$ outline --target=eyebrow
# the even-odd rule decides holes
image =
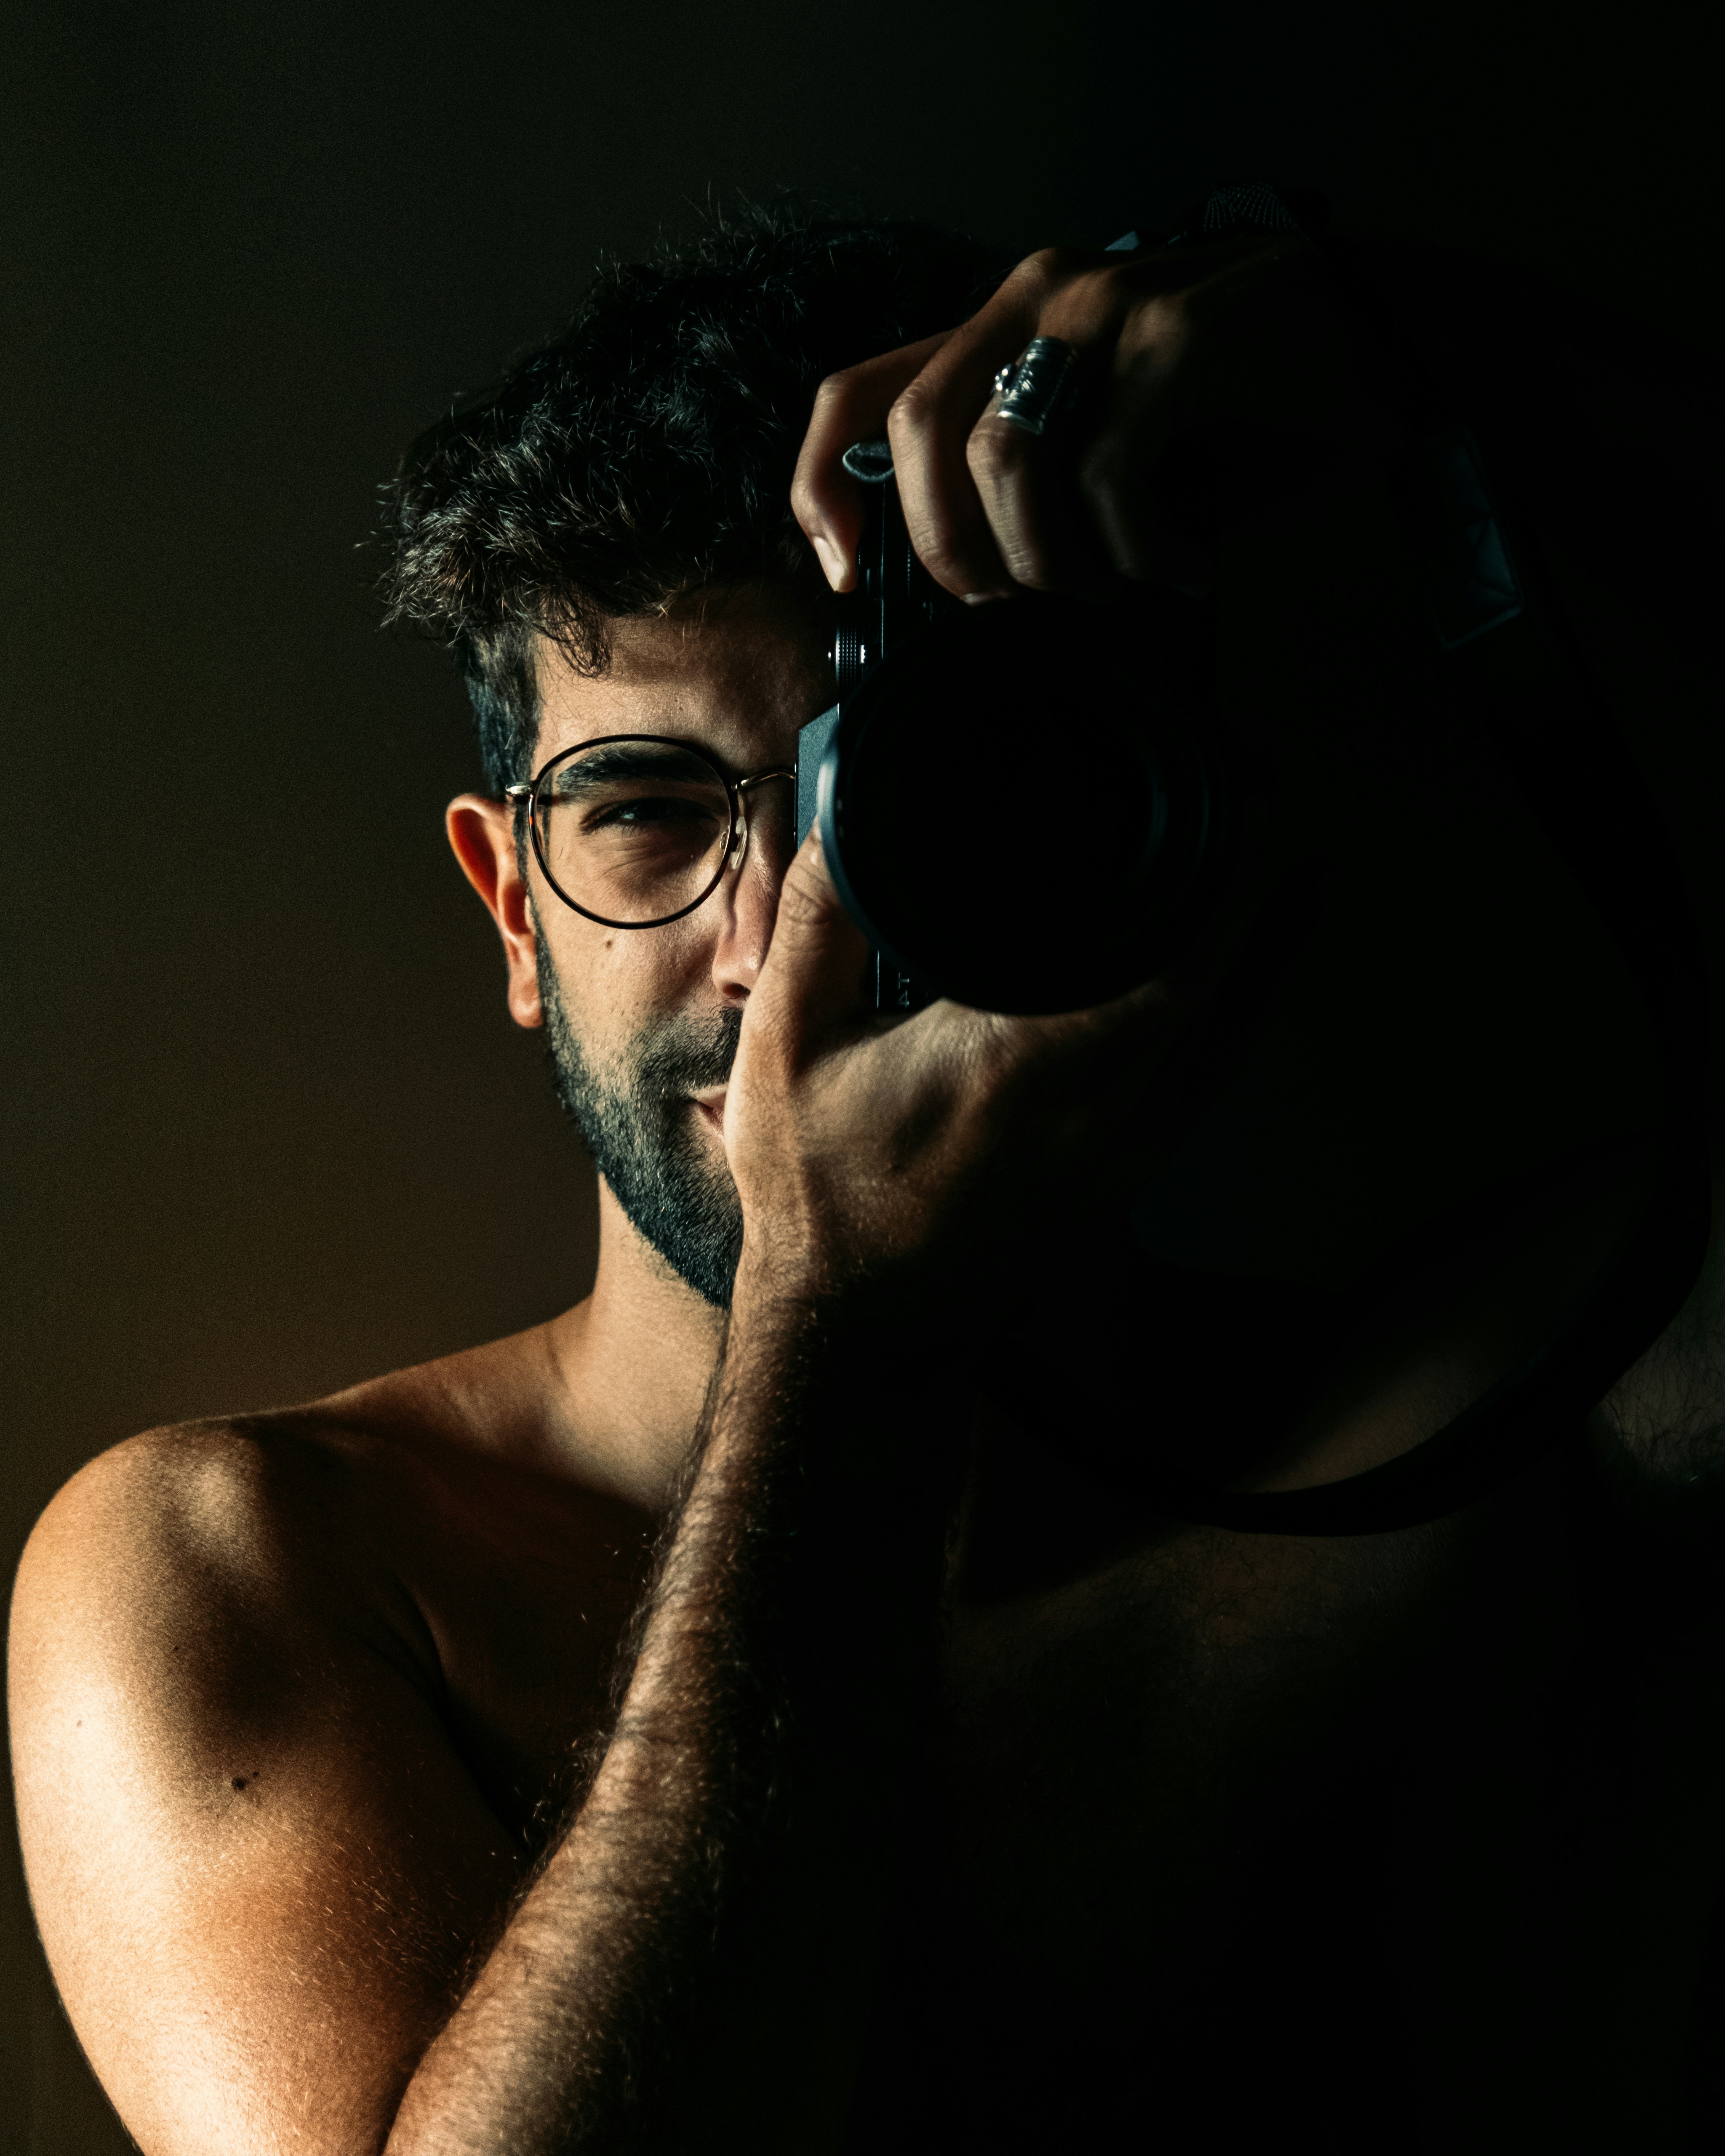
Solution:
[[[670,780],[715,786],[721,783],[711,765],[696,755],[668,744],[663,746],[619,744],[586,752],[578,752],[557,768],[552,784],[557,798],[572,798],[624,780]]]

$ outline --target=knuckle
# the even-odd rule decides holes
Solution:
[[[1190,326],[1198,295],[1189,290],[1171,292],[1158,292],[1142,299],[1134,313],[1134,329],[1152,342],[1178,341]]]
[[[932,576],[947,589],[958,592],[967,588],[976,581],[971,563],[945,533],[916,542],[917,557]]]
[[[797,929],[816,926],[829,912],[832,887],[811,846],[806,845],[796,855],[786,872],[778,896],[779,921]]]
[[[1128,302],[1138,287],[1131,269],[1117,259],[1097,264],[1093,258],[1073,271],[1074,282],[1085,294],[1095,295],[1106,302],[1104,311],[1115,315]]]
[[[1216,319],[1219,314],[1232,305],[1233,297],[1221,280],[1210,280],[1163,297],[1169,328],[1177,334],[1189,336],[1196,327]]]
[[[1045,591],[1055,588],[1056,580],[1055,572],[1039,546],[1028,539],[1002,550],[1007,569],[1014,583],[1029,590]]]
[[[815,417],[823,418],[849,404],[863,385],[866,363],[860,363],[829,374],[824,377],[816,389],[814,403]]]
[[[1021,429],[992,419],[983,419],[972,430],[966,445],[966,462],[973,475],[981,485],[992,487],[1012,479],[1025,469],[1029,442]]]
[[[938,416],[937,393],[923,376],[916,377],[900,392],[888,411],[887,434],[896,452],[920,447],[934,433]]]
[[[1081,269],[1082,259],[1074,249],[1057,245],[1040,248],[1021,260],[1012,274],[1013,279],[1034,290],[1045,291],[1069,281]]]

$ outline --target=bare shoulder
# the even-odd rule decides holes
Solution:
[[[243,1569],[259,1589],[279,1581],[295,1524],[331,1498],[341,1478],[339,1451],[314,1413],[301,1410],[167,1426],[132,1437],[94,1457],[60,1489],[40,1517],[26,1548],[18,1584],[27,1602],[46,1592],[55,1598],[81,1583],[102,1588],[104,1600],[124,1593],[157,1563],[178,1561],[210,1587],[214,1575]]]
[[[524,1867],[523,1847],[475,1766],[472,1730],[508,1729],[513,1700],[460,1696],[463,1654],[491,1681],[498,1641],[463,1625],[494,1622],[495,1584],[542,1569],[582,1580],[616,1541],[604,1499],[511,1457],[509,1448],[465,1442],[461,1402],[438,1409],[438,1378],[410,1373],[310,1408],[155,1430],[109,1449],[74,1476],[48,1506],[26,1546],[13,1596],[8,1656],[15,1781],[29,1892],[53,1971],[82,2043],[132,2134],[153,2150],[377,2148],[413,2067],[458,1994],[467,1958],[503,1912]],[[518,1622],[523,1669],[543,1648],[538,1607]],[[521,1540],[524,1520],[562,1561],[549,1567]],[[580,1735],[565,1722],[549,1744]]]
[[[300,1407],[163,1426],[110,1447],[74,1475],[45,1509],[27,1545],[14,1596],[14,1627],[39,1613],[61,1620],[131,1608],[134,1621],[162,1622],[185,1597],[203,1602],[229,1594],[285,1611],[313,1597],[327,1610],[332,1594],[351,1620],[363,1602],[410,1640],[427,1636],[406,1609],[436,1566],[425,1548],[434,1517],[455,1522],[456,1537],[506,1547],[511,1558],[529,1563],[552,1547],[578,1568],[603,1541],[640,1543],[654,1521],[576,1447],[553,1448],[536,1425],[545,1389],[538,1332],[518,1336],[377,1378]]]
[[[475,1769],[485,1748],[463,1743],[462,1714],[506,1723],[541,1673],[562,1716],[583,1696],[603,1696],[608,1649],[644,1578],[655,1521],[566,1458],[548,1460],[512,1392],[531,1394],[531,1363],[514,1341],[376,1378],[305,1407],[167,1426],[125,1440],[94,1458],[56,1494],[30,1534],[14,1584],[8,1639],[8,1681],[21,1801],[39,1771],[48,1786],[105,1719],[131,1744],[141,1717],[170,1730],[177,1772],[248,1790],[254,1780],[239,1759],[247,1722],[307,1702],[318,1671],[359,1666],[413,1695]],[[571,1603],[609,1614],[611,1625],[585,1625],[593,1669],[572,1670],[562,1615]],[[499,1672],[515,1679],[513,1698],[475,1700],[467,1676],[477,1670],[495,1693]],[[100,1701],[101,1715],[77,1712],[88,1697]]]
[[[186,1708],[243,1634],[261,1627],[279,1639],[294,1635],[304,1622],[357,1624],[376,1648],[413,1640],[410,1614],[374,1547],[367,1550],[357,1496],[364,1478],[351,1448],[315,1412],[301,1411],[173,1426],[147,1432],[108,1449],[73,1476],[46,1508],[27,1543],[13,1591],[8,1657],[13,1705],[28,1730],[64,1691],[72,1669],[101,1667],[106,1685],[122,1698],[143,1684],[172,1684]],[[395,1658],[411,1674],[413,1656]],[[186,1720],[188,1740],[200,1717]]]

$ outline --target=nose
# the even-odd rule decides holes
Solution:
[[[719,911],[720,922],[712,963],[713,981],[726,1003],[746,1002],[770,947],[780,888],[794,848],[794,772],[776,769],[739,782],[737,829],[723,881],[709,902]]]

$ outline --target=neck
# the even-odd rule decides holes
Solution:
[[[1086,1283],[1081,1311],[1042,1296],[1044,1324],[1090,1348],[1076,1360],[1091,1369],[1124,1359],[1132,1368],[1131,1399],[1107,1402],[1136,1455],[1145,1442],[1147,1362],[1191,1412],[1163,1398],[1155,1447],[1181,1475],[1250,1488],[1290,1487],[1357,1471],[1404,1449],[1472,1397],[1532,1339],[1594,1261],[1620,1216],[1625,1186],[1609,1172],[1579,1175],[1539,1221],[1491,1219],[1477,1248],[1447,1253],[1455,1276],[1423,1282],[1435,1295],[1422,1319],[1385,1310],[1337,1358],[1340,1365],[1303,1414],[1277,1394],[1285,1379],[1296,1394],[1317,1374],[1301,1363],[1334,1322],[1323,1297],[1285,1286],[1256,1295],[1223,1285],[1151,1348],[1142,1282],[1117,1275],[1103,1292]],[[592,1294],[540,1330],[556,1405],[549,1440],[588,1481],[656,1513],[670,1502],[723,1339],[725,1318],[677,1276],[635,1231],[601,1181],[599,1260]],[[1704,1419],[1710,1442],[1725,1414],[1716,1373],[1725,1295],[1725,1240],[1721,1240],[1684,1314],[1611,1395],[1607,1415],[1638,1453],[1665,1452],[1679,1435],[1674,1399],[1695,1419],[1697,1367],[1707,1363]],[[1245,1430],[1218,1431],[1216,1383],[1220,1368],[1265,1378],[1265,1397],[1245,1406]],[[1065,1401],[1088,1421],[1103,1403]],[[1022,1381],[1022,1358],[1004,1357]],[[1493,1247],[1507,1278],[1486,1255]]]
[[[619,1496],[656,1511],[668,1503],[700,1414],[723,1337],[725,1315],[694,1291],[640,1236],[601,1178],[599,1185],[599,1258],[590,1296],[542,1328],[556,1373],[564,1436],[559,1449],[578,1460],[584,1479],[597,1479]]]

